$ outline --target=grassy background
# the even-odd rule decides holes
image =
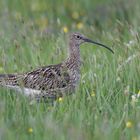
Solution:
[[[140,15],[139,17],[140,4],[139,0],[94,0],[73,0],[69,1],[65,0],[59,1],[51,0],[33,0],[29,1],[23,0],[0,0],[0,73],[20,73],[29,71],[42,65],[56,64],[65,59],[67,48],[66,36],[71,31],[78,31],[86,35],[95,41],[99,41],[112,47],[115,53],[114,56],[105,49],[87,44],[81,46],[81,55],[83,60],[83,64],[81,68],[81,82],[76,94],[62,99],[62,101],[55,101],[54,106],[44,103],[31,103],[25,98],[16,94],[8,89],[0,88],[0,140],[30,139],[39,140],[37,139],[60,140],[70,139],[79,140],[91,140],[95,139],[114,140],[140,140],[140,101],[137,94],[140,89],[140,30]]]

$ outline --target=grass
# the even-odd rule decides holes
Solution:
[[[38,0],[33,1],[1,0],[0,5],[0,73],[20,73],[29,71],[43,65],[55,64],[60,62],[65,59],[67,48],[66,49],[67,42],[65,41],[67,34],[63,32],[64,26],[68,31],[79,31],[91,38],[113,47],[112,48],[115,52],[114,56],[105,49],[87,44],[81,46],[81,56],[83,61],[81,69],[81,81],[76,93],[71,96],[65,97],[61,100],[54,103],[54,106],[46,103],[31,103],[24,97],[14,93],[16,92],[0,87],[0,139],[4,140],[26,139],[46,139],[51,140],[58,139],[62,140],[69,139],[79,139],[88,140],[93,139],[116,140],[120,139],[127,140],[139,140],[140,136],[139,132],[140,126],[140,99],[136,96],[140,88],[140,47],[139,43],[140,39],[139,35],[140,31],[140,17],[139,19],[140,2],[136,0],[133,2],[130,0],[125,1],[106,0],[96,1],[88,0],[68,1],[64,0],[61,2]],[[79,22],[82,26],[78,26]]]

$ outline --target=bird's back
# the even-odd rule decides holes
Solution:
[[[37,69],[31,72],[28,72],[24,74],[1,74],[0,77],[0,85],[14,88],[15,87],[23,87],[29,89],[38,90],[42,92],[42,93],[46,92],[48,94],[46,95],[56,94],[53,96],[57,96],[57,92],[59,92],[63,91],[66,93],[75,89],[75,83],[73,82],[73,78],[71,74],[71,72],[65,63],[60,63],[62,64],[52,65],[48,66]],[[60,93],[59,95],[61,95]]]

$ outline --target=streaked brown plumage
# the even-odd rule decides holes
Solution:
[[[29,92],[28,94],[25,93],[25,95],[38,98],[44,97],[49,98],[55,98],[59,97],[64,95],[62,94],[69,94],[75,91],[75,89],[78,84],[80,77],[80,52],[79,47],[82,43],[87,42],[96,44],[104,47],[113,52],[111,49],[104,45],[93,41],[78,33],[74,33],[70,35],[69,44],[69,48],[68,57],[65,61],[61,63],[56,65],[52,65],[40,68],[31,72],[29,72],[22,74],[0,74],[0,85],[10,88],[22,91]]]

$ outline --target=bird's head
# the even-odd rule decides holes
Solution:
[[[89,39],[83,35],[79,33],[73,33],[71,34],[70,35],[70,41],[77,46],[78,46],[85,42],[92,43],[103,47],[107,49],[113,53],[114,53],[112,49],[111,49],[105,45],[91,40],[92,39]]]

